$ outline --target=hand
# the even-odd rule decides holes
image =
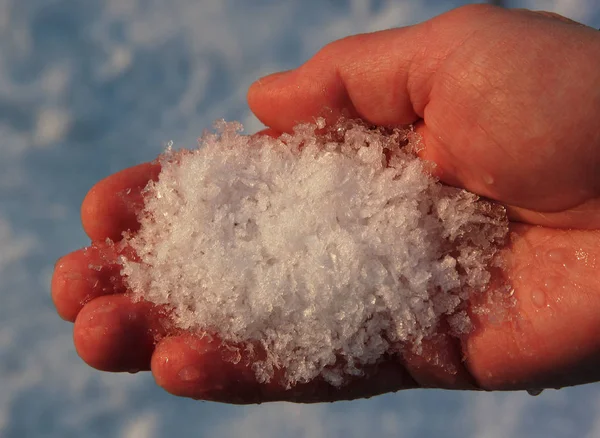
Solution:
[[[117,241],[123,231],[138,227],[135,211],[141,204],[140,190],[160,172],[157,165],[145,164],[119,172],[98,183],[88,194],[82,206],[83,227],[96,246],[69,254],[58,261],[51,289],[60,316],[75,323],[74,338],[78,353],[90,366],[109,371],[151,370],[160,386],[175,395],[239,403],[276,400],[323,401],[362,397],[405,388],[424,387],[495,390],[558,387],[595,381],[600,378],[600,177],[600,128],[597,122],[600,106],[600,32],[553,15],[480,6],[463,7],[416,26],[345,38],[327,46],[299,69],[261,79],[251,87],[248,97],[251,109],[272,132],[287,132],[297,123],[322,115],[334,118],[343,112],[377,125],[415,124],[424,141],[423,157],[436,163],[437,176],[445,183],[465,188],[508,206],[512,235],[505,274],[513,286],[517,302],[500,321],[485,315],[474,315],[475,330],[459,340],[442,330],[426,342],[420,356],[407,350],[401,357],[392,357],[339,389],[318,381],[286,390],[274,384],[259,385],[244,362],[232,365],[220,343],[170,329],[167,314],[148,303],[132,303],[125,293],[113,249],[102,244],[107,237]]]

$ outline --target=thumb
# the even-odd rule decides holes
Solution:
[[[277,73],[258,80],[249,89],[248,102],[251,109],[264,124],[278,131],[289,132],[296,123],[313,121],[318,116],[333,119],[343,114],[349,117],[358,117],[375,125],[384,126],[414,123],[423,115],[417,113],[424,107],[414,108],[413,103],[426,97],[427,90],[415,83],[409,84],[409,70],[418,51],[418,45],[405,43],[415,41],[421,32],[418,26],[353,36],[332,43],[326,46],[304,65],[295,70]],[[404,46],[408,49],[391,54],[390,46]],[[410,96],[409,85],[418,90],[417,96]]]
[[[506,10],[486,5],[473,5],[457,9],[418,25],[349,37],[329,44],[298,69],[263,78],[251,86],[248,95],[249,107],[265,125],[279,132],[289,132],[297,123],[313,121],[317,115],[336,120],[340,115],[362,119],[377,126],[395,126],[414,123],[423,140],[422,158],[436,163],[435,172],[442,182],[459,187],[519,209],[518,218],[531,223],[564,227],[597,227],[598,219],[582,214],[570,215],[570,210],[588,211],[600,192],[598,144],[600,136],[596,121],[598,94],[593,86],[599,79],[593,56],[600,45],[596,32],[541,14]]]

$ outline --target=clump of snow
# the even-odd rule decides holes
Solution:
[[[469,330],[470,324],[465,308],[468,297],[486,287],[490,279],[489,267],[508,230],[504,211],[463,190],[442,186],[427,171],[429,165],[417,157],[419,137],[410,130],[371,129],[357,122],[343,121],[329,128],[319,119],[315,125],[305,124],[279,138],[239,135],[240,124],[220,122],[217,133],[204,135],[197,150],[168,151],[161,157],[162,167],[158,182],[150,182],[145,190],[145,207],[140,215],[141,229],[123,240],[137,255],[136,259],[122,258],[124,280],[135,297],[171,307],[175,326],[214,334],[229,345],[262,350],[253,366],[258,380],[267,382],[277,375],[287,387],[320,376],[335,385],[343,384],[345,375],[360,375],[363,365],[375,363],[385,354],[406,343],[416,345],[433,333],[441,318],[448,320],[456,335]]]

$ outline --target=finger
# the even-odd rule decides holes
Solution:
[[[374,124],[386,126],[412,123],[422,115],[417,113],[412,103],[424,99],[428,89],[419,87],[422,81],[417,84],[408,84],[409,69],[419,50],[419,45],[405,43],[418,41],[422,32],[419,26],[405,28],[349,37],[326,46],[302,67],[292,71],[271,75],[256,82],[250,87],[247,98],[252,111],[265,125],[282,132],[289,132],[298,122],[311,122],[318,116],[334,119],[343,114],[352,117],[359,117]],[[405,49],[392,54],[389,47],[401,47]]]
[[[402,358],[407,370],[420,387],[433,388],[472,390],[479,389],[477,384],[464,365],[461,344],[457,337],[450,335],[450,329],[446,322],[442,321],[437,329],[437,333],[423,340],[418,347],[412,346],[403,349]]]
[[[159,309],[147,302],[132,302],[128,295],[111,295],[96,298],[84,306],[77,317],[74,328],[74,343],[79,356],[90,366],[103,371],[121,372],[125,371],[132,372],[148,370],[150,365],[150,360],[157,340],[164,336],[168,329],[166,315]]]
[[[573,229],[586,229],[591,230],[596,229],[600,229],[600,198],[595,198],[566,211],[553,213],[551,212],[538,212],[517,207],[507,206],[507,214],[511,220],[531,224],[554,228]]]
[[[261,401],[261,395],[260,386],[256,380],[249,364],[236,358],[235,352],[222,348],[218,340],[208,336],[201,336],[190,334],[184,334],[179,336],[167,337],[158,344],[152,357],[151,368],[157,384],[174,395],[197,399],[246,403],[252,403]]]
[[[97,297],[111,294],[122,293],[126,290],[120,274],[121,266],[117,261],[117,255],[115,247],[100,243],[71,253],[61,258],[56,264],[51,283],[51,295],[56,308],[60,316],[67,321],[74,322],[78,314],[86,303]]]
[[[124,170],[114,174],[98,182],[87,194],[82,204],[81,213],[84,230],[93,241],[103,241],[108,238],[114,241],[120,240],[123,232],[127,230],[136,231],[139,226],[137,218],[137,213],[143,204],[141,192],[150,180],[157,180],[160,172],[160,165],[156,163],[145,163]]]
[[[152,371],[158,384],[172,394],[197,399],[243,404],[272,401],[317,402],[353,399],[372,396],[387,392],[416,387],[416,383],[396,358],[365,369],[366,377],[354,378],[347,384],[337,388],[318,378],[309,383],[295,385],[289,389],[278,383],[276,378],[268,383],[259,383],[252,368],[253,359],[242,352],[240,356],[229,347],[224,347],[218,339],[207,336],[188,334],[165,338],[158,344],[152,359]]]
[[[474,315],[475,330],[463,339],[463,352],[466,358],[465,364],[480,387],[493,390],[557,387],[587,383],[600,380],[600,339],[596,335],[600,329],[600,276],[597,271],[600,264],[600,231],[569,231],[519,225],[514,225],[510,252],[506,257],[508,281],[513,288],[514,306],[493,299]]]

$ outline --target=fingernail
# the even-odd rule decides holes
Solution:
[[[289,73],[293,70],[288,70],[286,71],[278,72],[271,74],[270,74],[259,79],[254,83],[254,85],[261,86],[270,85],[274,83],[274,82],[284,78],[289,75]]]

